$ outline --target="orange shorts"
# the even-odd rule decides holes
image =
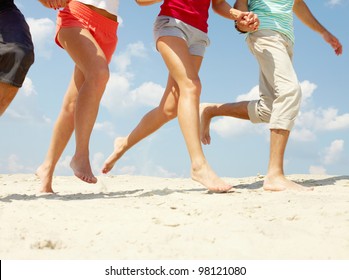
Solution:
[[[109,63],[116,48],[118,38],[117,36],[118,22],[115,21],[103,16],[91,9],[87,6],[77,1],[71,1],[64,9],[59,11],[57,17],[57,24],[55,40],[58,45],[63,48],[59,42],[57,36],[61,28],[74,27],[79,27],[83,29],[87,29],[92,35],[95,39],[103,51]]]

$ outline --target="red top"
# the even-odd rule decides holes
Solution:
[[[207,23],[209,15],[209,8],[212,0],[164,0],[164,2],[161,6],[161,10],[160,11],[159,16],[169,16],[180,20],[206,33],[208,32],[208,23]]]

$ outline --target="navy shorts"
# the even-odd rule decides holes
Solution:
[[[23,15],[17,8],[13,7],[4,10],[0,12],[0,82],[10,84],[17,87],[21,87],[29,69],[34,61],[34,48],[28,24],[27,24]]]

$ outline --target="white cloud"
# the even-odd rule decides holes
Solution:
[[[114,125],[110,122],[96,122],[93,129],[97,131],[100,131],[105,133],[111,137],[111,138],[115,138],[116,134],[114,127]]]
[[[341,115],[338,114],[338,110],[334,108],[328,108],[326,109],[320,108],[315,110],[311,110],[307,112],[302,112],[299,116],[297,122],[298,127],[311,129],[314,131],[330,131],[341,130],[349,128],[349,113]]]
[[[300,83],[300,84],[302,92],[302,107],[304,107],[309,103],[307,102],[311,99],[314,92],[317,87],[317,85],[308,81],[309,80],[306,80]]]
[[[14,154],[11,154],[8,159],[7,163],[7,167],[10,173],[19,173],[25,170],[26,168],[20,162],[20,160],[18,156]]]
[[[326,169],[322,166],[310,166],[309,169],[309,173],[311,174],[322,175],[326,175],[327,173],[326,174]]]
[[[46,58],[50,58],[52,53],[51,49],[53,44],[54,44],[55,24],[53,21],[48,18],[35,19],[33,18],[26,18],[27,22],[30,28],[35,49],[35,55],[40,56]]]
[[[211,122],[211,129],[219,135],[224,138],[251,133],[257,133],[261,134],[265,130],[266,124],[255,125],[251,123],[251,122],[247,120],[243,120],[231,117],[224,117]],[[237,96],[236,101],[237,102],[253,100],[259,100],[259,85],[255,86],[247,93]]]
[[[250,133],[254,133],[256,132],[256,128],[251,122],[230,117],[223,117],[211,123],[211,129],[217,133],[219,135],[224,138],[226,138],[238,135]]]
[[[106,90],[101,101],[101,105],[106,107],[110,112],[114,112],[118,110],[122,105],[123,108],[126,104],[125,105],[125,100],[127,97],[130,91],[130,82],[128,78],[127,77],[117,73],[111,73],[110,78],[108,82]]]
[[[334,7],[332,6],[337,6],[343,3],[343,0],[328,0],[327,3],[327,5],[331,6]]]
[[[334,140],[329,147],[326,148],[324,153],[323,160],[324,164],[326,164],[328,165],[337,163],[340,159],[343,151],[344,149],[344,140]]]
[[[338,130],[349,128],[349,113],[344,114],[342,115],[338,115],[338,110],[334,108],[329,108],[327,109],[322,111],[322,118],[321,120],[322,124],[318,122],[318,127],[319,131],[321,129],[329,131]]]
[[[137,42],[128,45],[125,51],[119,53],[113,57],[113,59],[112,64],[116,66],[118,71],[119,72],[123,72],[121,73],[127,72],[128,68],[131,64],[132,57],[146,57],[147,52],[143,42]]]
[[[248,92],[248,93],[240,95],[236,98],[236,102],[245,101],[254,100],[258,100],[259,98],[259,87],[258,85],[254,87]]]
[[[308,141],[312,141],[316,140],[316,133],[325,131],[334,131],[341,130],[349,128],[349,114],[347,113],[340,115],[337,108],[321,108],[311,109],[309,105],[312,100],[313,94],[318,86],[306,80],[301,83],[303,96],[302,105],[301,111],[296,121],[295,127],[291,134],[292,139],[303,142]]]
[[[146,57],[146,50],[142,41],[129,45],[123,53],[113,57],[112,65],[116,65],[117,71],[115,72],[111,72],[105,93],[100,104],[105,107],[112,113],[121,112],[126,108],[130,108],[144,105],[153,107],[159,104],[162,95],[164,90],[163,87],[152,82],[148,82],[144,83],[135,89],[131,89],[131,86],[134,76],[128,69],[132,61],[132,57]]]
[[[21,121],[40,123],[48,124],[52,122],[48,117],[42,114],[42,110],[38,106],[38,98],[39,96],[36,91],[31,79],[27,77],[24,82],[22,87],[17,94],[15,98],[8,109],[7,109],[5,117],[17,121]]]
[[[60,159],[57,164],[56,167],[55,173],[58,175],[71,175],[72,171],[70,167],[70,163],[72,159],[72,156],[68,155],[63,158]]]
[[[33,84],[32,80],[30,78],[26,77],[24,81],[22,86],[19,91],[19,94],[23,94],[28,97],[28,96],[37,95],[37,93]]]
[[[301,129],[296,128],[294,130],[293,128],[291,135],[290,133],[290,137],[294,140],[301,142],[308,142],[316,140],[316,134],[312,131],[310,129],[304,128],[299,128]]]
[[[131,92],[131,100],[132,104],[137,104],[149,106],[153,107],[158,105],[160,101],[164,91],[164,88],[161,86],[152,82],[147,82],[145,83],[144,83],[139,87]]]

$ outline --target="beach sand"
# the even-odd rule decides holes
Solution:
[[[314,191],[298,192],[266,192],[261,189],[263,176],[233,179],[223,178],[238,188],[235,193],[219,194],[210,193],[200,185],[188,178],[166,178],[135,176],[98,176],[99,182],[95,185],[86,184],[74,177],[55,176],[53,188],[58,194],[38,195],[37,191],[40,183],[36,175],[26,174],[2,175],[0,177],[0,259],[18,259],[94,260],[156,260],[160,259],[175,260],[212,260],[257,260],[349,259],[349,176],[292,175],[287,177],[306,186],[314,186]]]

